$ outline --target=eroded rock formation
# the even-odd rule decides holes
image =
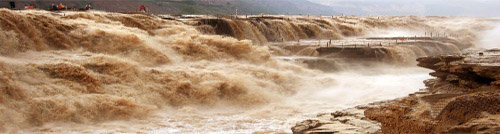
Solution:
[[[373,133],[377,132],[380,128],[380,123],[367,119],[362,112],[367,108],[375,106],[374,104],[365,106],[359,106],[355,108],[346,109],[341,111],[337,111],[333,113],[325,114],[319,114],[316,119],[311,119],[300,122],[295,125],[297,126],[292,127],[292,132],[295,134],[300,134],[304,133],[308,134],[312,134],[339,133]]]
[[[382,102],[363,107],[354,108],[354,111],[364,111],[363,114],[357,114],[351,109],[336,112],[331,114],[330,118],[325,121],[320,118],[314,126],[307,122],[298,123],[292,130],[295,133],[324,133],[322,132],[334,133],[338,132],[373,133],[379,132],[384,133],[499,133],[500,127],[500,50],[490,50],[471,52],[459,55],[427,57],[418,59],[419,66],[435,70],[431,75],[437,78],[424,81],[427,88],[415,93],[411,94],[407,97],[385,102]],[[351,125],[350,129],[342,130],[338,131],[340,127],[328,127],[328,124],[334,124]],[[353,123],[352,119],[345,120],[342,118],[352,118],[358,121]],[[368,127],[356,127],[358,126],[370,126]],[[370,121],[380,122],[378,124]]]
[[[396,100],[378,107],[366,109],[364,114],[368,118],[382,123],[381,132],[386,133],[494,133],[500,131],[499,112],[500,114],[500,50],[489,50],[465,54],[461,56],[443,56],[419,58],[419,66],[435,70],[431,75],[438,78],[424,81],[428,88],[400,100]]]

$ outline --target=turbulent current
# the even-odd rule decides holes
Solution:
[[[188,22],[161,19],[155,16],[97,12],[69,12],[55,13],[43,11],[13,11],[0,8],[0,133],[191,133],[259,133],[288,132],[292,124],[299,120],[323,112],[328,112],[356,105],[403,96],[423,87],[422,81],[427,78],[428,71],[411,67],[397,68],[390,66],[384,66],[368,69],[328,73],[306,68],[304,65],[282,60],[273,56],[269,47],[263,44],[276,40],[265,39],[275,35],[263,35],[258,44],[243,35],[237,38],[206,34],[217,30],[205,27],[205,31],[199,25]],[[315,27],[300,26],[307,30],[295,31],[288,29],[292,33],[302,33],[305,37],[289,35],[289,40],[302,39],[323,39],[333,35],[337,38],[342,38],[359,35],[348,32],[357,32],[361,35],[375,34],[377,26],[362,26],[351,24],[339,27],[325,24],[331,22],[304,22],[303,18],[293,22]],[[466,40],[471,41],[474,37],[474,31],[487,29],[486,26],[464,29],[447,29],[438,25],[438,29],[457,31],[468,35]],[[418,17],[390,18],[398,21],[395,26],[410,21],[420,22]],[[407,26],[414,30],[425,23],[421,23]],[[331,28],[328,34],[316,32]],[[350,23],[361,21],[367,24],[371,21],[361,19]],[[273,26],[263,22],[261,29],[266,31],[264,25]],[[393,25],[383,25],[379,28],[386,28]],[[252,27],[240,23],[240,27]],[[258,33],[256,27],[252,38]],[[312,32],[317,36],[306,36]],[[316,23],[324,23],[324,25],[312,25]],[[457,24],[449,20],[450,25]],[[474,22],[466,21],[464,25]],[[424,24],[432,25],[433,21]]]
[[[186,106],[175,108],[165,108],[152,113],[149,117],[137,118],[127,120],[109,121],[102,123],[93,124],[67,123],[48,123],[41,127],[32,128],[21,132],[40,132],[67,133],[71,132],[86,133],[156,133],[160,134],[165,133],[290,133],[290,128],[297,122],[309,118],[314,118],[317,114],[329,112],[371,102],[390,99],[397,97],[403,97],[410,93],[414,92],[418,89],[424,87],[423,80],[430,78],[427,74],[429,70],[414,68],[406,68],[402,69],[377,69],[378,73],[372,72],[366,72],[360,73],[356,71],[349,71],[338,73],[334,73],[321,76],[327,78],[338,78],[335,82],[329,86],[320,88],[315,87],[305,88],[301,90],[297,94],[288,96],[280,100],[250,108],[246,108],[230,106],[220,106],[210,108],[197,106]]]

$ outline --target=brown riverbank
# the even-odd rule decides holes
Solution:
[[[319,116],[319,120],[310,120],[299,123],[291,129],[295,133],[318,133],[353,132],[374,133],[378,132],[385,133],[494,133],[499,131],[500,127],[500,96],[499,91],[500,87],[500,49],[466,53],[460,56],[442,56],[418,58],[419,66],[430,69],[435,70],[431,75],[437,78],[425,81],[427,88],[403,98],[354,108]]]

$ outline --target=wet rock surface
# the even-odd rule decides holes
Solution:
[[[382,124],[381,128],[381,132],[386,133],[496,133],[500,131],[499,112],[500,114],[500,89],[499,85],[500,75],[500,50],[488,50],[471,53],[467,53],[460,56],[442,56],[419,58],[419,66],[435,70],[431,75],[438,78],[425,81],[428,88],[400,100],[395,100],[389,103],[373,108],[370,108],[364,111],[365,116]]]
[[[380,128],[380,123],[370,120],[365,117],[363,113],[364,110],[369,107],[373,107],[375,105],[371,105],[367,106],[360,106],[353,108],[337,111],[333,113],[329,113],[319,114],[316,119],[312,119],[300,122],[295,125],[297,126],[292,127],[292,132],[295,134],[318,134],[341,133],[373,133],[377,132]]]
[[[427,57],[418,59],[419,66],[436,71],[430,74],[437,78],[424,81],[427,87],[404,98],[353,108],[335,112],[327,115],[318,116],[319,123],[318,127],[309,127],[299,131],[292,129],[294,133],[496,133],[500,132],[500,50],[496,49],[471,52],[458,55]]]

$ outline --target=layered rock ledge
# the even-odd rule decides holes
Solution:
[[[299,123],[291,129],[295,133],[320,133],[324,132],[333,133],[348,133],[352,132],[373,133],[496,133],[500,132],[500,49],[493,49],[466,53],[462,55],[439,56],[418,58],[419,66],[436,71],[430,74],[436,78],[424,81],[427,88],[415,93],[411,94],[407,97],[385,102],[369,105],[371,106],[355,109],[363,111],[363,115],[349,114],[344,114],[351,117],[362,117],[357,119],[367,122],[373,122],[370,124],[353,123],[349,121],[335,123],[348,124],[355,126],[372,126],[368,128],[358,127],[351,128],[350,131],[339,131],[334,128],[324,127],[335,119],[334,117],[327,121],[317,120],[319,125],[309,126],[305,129],[304,122]],[[381,127],[377,130],[373,131],[374,127]]]

